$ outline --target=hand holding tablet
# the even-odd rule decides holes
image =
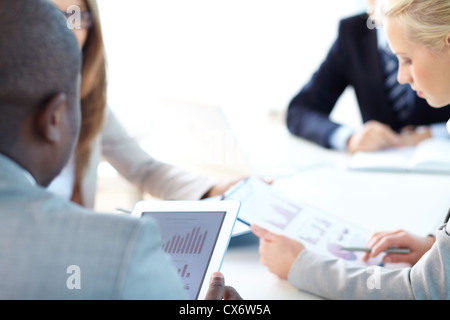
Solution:
[[[242,298],[239,294],[234,288],[229,286],[225,286],[224,276],[220,272],[216,272],[211,275],[209,289],[206,294],[205,300],[242,300]]]

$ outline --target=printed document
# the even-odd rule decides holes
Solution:
[[[284,235],[299,241],[308,249],[323,254],[340,258],[359,264],[364,264],[361,260],[363,253],[359,252],[353,252],[340,250],[344,247],[364,247],[370,235],[369,231],[351,224],[336,217],[306,204],[292,201],[279,191],[260,180],[255,178],[249,178],[232,187],[225,195],[226,199],[242,201],[238,219],[248,224],[255,224],[272,232]],[[377,259],[372,259],[369,264],[379,264],[382,258],[381,254]]]

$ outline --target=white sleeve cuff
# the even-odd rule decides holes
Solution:
[[[354,132],[354,129],[346,126],[340,126],[332,132],[329,138],[329,143],[332,148],[338,150],[343,151],[347,150],[347,142],[350,137]]]
[[[433,138],[450,138],[450,120],[447,124],[443,123],[431,124],[430,127],[430,131]]]

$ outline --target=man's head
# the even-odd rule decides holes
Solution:
[[[48,185],[64,166],[74,148],[79,131],[80,121],[79,92],[81,61],[81,54],[73,33],[68,28],[63,14],[48,0],[0,0],[0,152],[16,161],[31,173],[40,185]]]

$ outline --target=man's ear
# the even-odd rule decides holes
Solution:
[[[58,93],[51,98],[39,111],[37,115],[36,127],[41,137],[49,142],[56,142],[60,140],[61,124],[62,116],[63,116],[67,101],[67,96],[63,93]]]

